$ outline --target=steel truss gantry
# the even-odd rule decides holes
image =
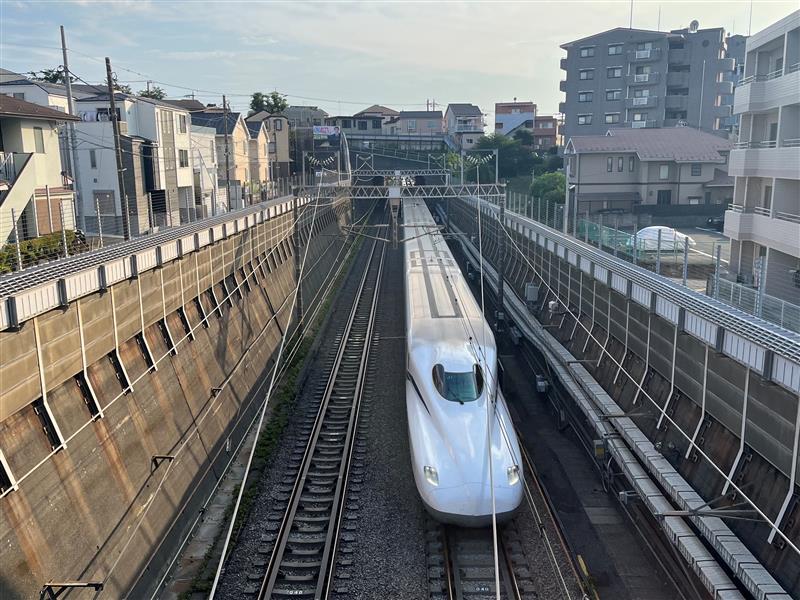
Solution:
[[[322,186],[318,187],[310,186],[296,190],[297,195],[301,195],[332,197],[343,195],[347,195],[353,198],[388,198],[398,193],[400,198],[417,198],[442,199],[464,197],[479,197],[486,200],[497,202],[505,196],[506,184],[453,184],[406,186],[373,186],[369,185],[357,186]],[[406,175],[407,171],[401,171],[402,175]]]
[[[353,176],[366,178],[369,177],[392,177],[399,176],[403,177],[426,176],[437,176],[444,177],[450,175],[450,171],[446,169],[430,169],[426,168],[412,169],[403,169],[399,170],[393,169],[373,169],[361,168],[353,171]]]

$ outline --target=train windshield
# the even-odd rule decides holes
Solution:
[[[444,398],[450,401],[463,403],[477,400],[480,396],[483,390],[484,381],[481,367],[475,364],[472,371],[464,372],[446,372],[441,364],[436,364],[433,369],[433,382],[439,394]]]

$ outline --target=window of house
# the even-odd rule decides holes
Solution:
[[[358,131],[359,130],[367,130],[367,125],[368,125],[367,121],[363,120],[359,120],[357,124]]]
[[[472,144],[474,142],[473,138],[466,138],[466,143],[468,144]]]
[[[428,123],[428,127],[429,129],[433,129],[437,127],[437,123],[434,121],[429,121]]]
[[[578,125],[588,125],[592,123],[592,115],[590,114],[584,114],[582,115],[578,115]]]
[[[670,40],[669,45],[669,49],[683,49],[684,47],[684,41],[682,40]]]
[[[34,127],[33,130],[34,134],[35,148],[35,153],[45,153],[43,134],[43,129],[39,127]]]
[[[116,208],[115,195],[113,191],[105,191],[95,190],[93,193],[95,202],[95,206],[97,206],[100,215],[116,215]]]
[[[608,46],[608,55],[621,55],[623,50],[623,44],[612,44]]]
[[[582,80],[593,80],[594,78],[594,69],[584,69],[579,71],[579,79]]]
[[[623,172],[624,168],[624,157],[618,157],[617,160],[617,171],[619,172]]]
[[[629,172],[633,172],[635,167],[635,157],[631,155],[628,159],[628,168]]]
[[[22,92],[15,92],[10,95],[13,97],[13,98],[21,100],[25,100],[25,94]]]
[[[634,97],[637,98],[643,97],[645,98],[649,97],[649,88],[642,88],[640,89],[635,89],[634,92]]]
[[[606,90],[606,100],[620,100],[622,97],[622,90]]]
[[[651,66],[649,65],[640,65],[635,68],[635,74],[639,75],[652,73],[651,72]]]
[[[342,121],[341,128],[346,129],[350,129],[352,125],[351,124],[351,120],[349,119],[343,119]]]
[[[620,113],[606,113],[605,116],[605,122],[606,124],[610,124],[619,123],[620,121]]]
[[[620,78],[622,75],[622,67],[611,67],[607,68],[607,78]]]
[[[607,172],[612,172],[613,170],[613,157],[607,157]]]
[[[275,119],[274,124],[275,131],[281,131],[282,129],[282,121],[280,120],[276,120]]]
[[[407,122],[407,130],[410,131],[415,131],[416,129],[416,120],[414,119],[409,119]]]
[[[634,113],[633,114],[633,121],[646,121],[647,119],[647,113],[645,112],[636,112]]]
[[[691,166],[691,176],[701,176],[702,172],[702,165],[699,163],[692,163]]]
[[[637,50],[648,50],[652,49],[652,42],[641,42],[637,44]]]
[[[582,91],[584,92],[579,92],[578,97],[578,102],[591,102],[593,98],[593,92],[589,91]]]
[[[96,169],[97,165],[96,150],[92,149],[90,151],[89,149],[90,166],[92,169]]]
[[[187,131],[187,120],[186,115],[182,114],[178,115],[179,128],[179,132],[182,133],[186,133]]]
[[[179,167],[188,167],[189,163],[188,150],[180,149],[178,151],[178,157]]]
[[[372,128],[375,129],[381,129],[382,124],[381,121],[376,119],[372,121]]]
[[[595,54],[595,49],[594,45],[589,47],[584,47],[580,48],[580,57],[584,58],[589,57],[593,57]]]
[[[669,173],[669,167],[667,164],[663,164],[659,166],[659,179],[664,180],[668,179]]]

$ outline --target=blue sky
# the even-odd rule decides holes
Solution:
[[[235,109],[245,109],[251,92],[281,90],[293,104],[317,104],[332,114],[350,114],[375,102],[401,109],[424,109],[427,98],[441,102],[474,102],[490,114],[496,101],[534,100],[542,113],[555,112],[563,95],[559,92],[561,44],[609,28],[629,25],[630,0],[582,2],[563,0],[556,2],[276,2],[124,1],[23,2],[0,0],[0,67],[24,73],[61,64],[59,24],[66,28],[71,70],[93,84],[105,76],[103,57],[110,56],[118,78],[138,91],[151,78],[174,98],[196,91],[199,100],[220,103],[220,95],[227,92]],[[662,30],[687,26],[693,18],[703,27],[721,26],[736,33],[747,33],[751,2],[733,0],[696,2],[635,0],[634,27],[655,29],[659,22]],[[753,33],[795,10],[797,2],[753,0],[752,29]]]

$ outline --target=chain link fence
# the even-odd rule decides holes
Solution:
[[[731,258],[730,240],[696,240],[670,228],[649,227],[640,229],[623,224],[631,222],[630,215],[604,214],[579,214],[577,219],[570,218],[570,234],[622,260],[632,263],[669,278],[678,283],[717,299],[745,312],[758,316],[793,331],[800,332],[800,306],[782,298],[800,298],[800,266],[776,261],[768,265],[767,259],[753,260],[753,271],[743,275],[734,273],[729,262]],[[550,227],[564,231],[564,204],[532,197],[526,194],[509,191],[507,209]],[[765,280],[767,285],[758,285]]]
[[[82,216],[77,214],[72,194],[60,197],[48,195],[34,195],[22,210],[0,210],[0,233],[7,242],[0,248],[0,274],[16,271],[124,241],[125,237],[125,225],[112,196],[94,195],[94,212]],[[220,184],[220,189],[204,198],[190,196],[172,210],[168,210],[167,203],[156,193],[148,194],[146,207],[130,215],[129,224],[130,238],[137,238],[227,212],[229,208],[225,186]],[[293,189],[302,183],[299,175],[259,184],[254,184],[232,190],[232,210],[291,195]]]

